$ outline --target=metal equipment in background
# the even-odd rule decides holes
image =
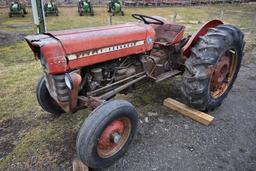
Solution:
[[[10,18],[14,16],[14,15],[16,16],[21,15],[19,16],[25,17],[25,16],[27,13],[26,9],[26,5],[24,3],[20,2],[17,0],[13,2],[11,2],[9,9],[9,16]]]
[[[92,4],[90,1],[91,0],[79,0],[78,5],[78,14],[81,16],[90,14],[88,15],[93,16],[94,16],[94,12]]]
[[[124,16],[124,10],[123,12],[121,4],[119,0],[111,0],[108,5],[108,11],[110,14],[111,12],[113,16],[117,15],[118,14],[122,14],[120,15]]]
[[[59,15],[59,11],[57,5],[57,4],[54,0],[50,0],[44,4],[44,9],[46,18],[48,15],[54,15],[58,16]]]

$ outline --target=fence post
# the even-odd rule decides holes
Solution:
[[[173,22],[175,23],[176,22],[177,12],[175,11],[173,15]]]
[[[112,15],[110,13],[109,18],[109,25],[112,25]]]

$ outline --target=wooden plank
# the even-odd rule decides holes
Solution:
[[[164,100],[164,106],[165,106],[180,113],[185,116],[192,118],[192,119],[201,123],[207,126],[213,121],[214,117],[211,116],[205,113],[192,108],[188,106],[173,99],[169,98],[168,98]]]
[[[89,171],[89,168],[85,165],[79,160],[78,159],[74,159],[73,162],[73,171]]]

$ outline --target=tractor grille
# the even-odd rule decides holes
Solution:
[[[64,73],[63,75],[52,75],[53,83],[54,81],[55,92],[58,100],[62,102],[69,101],[69,90],[65,83],[64,75],[65,77]]]

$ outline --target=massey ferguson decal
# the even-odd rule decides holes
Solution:
[[[107,47],[103,48],[88,50],[84,52],[82,52],[78,54],[73,54],[67,55],[68,59],[70,60],[74,60],[80,58],[87,57],[91,56],[96,55],[107,53],[120,50],[123,49],[139,46],[144,44],[145,43],[144,40],[140,40],[140,41],[131,42],[123,44]]]

